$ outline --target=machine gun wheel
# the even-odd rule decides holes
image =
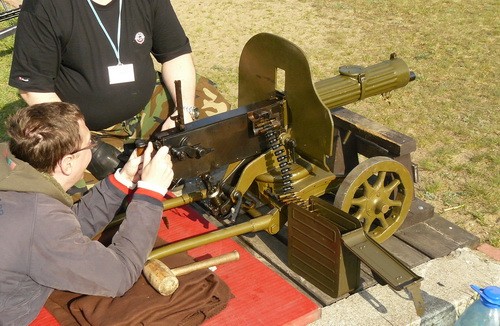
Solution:
[[[362,222],[365,232],[380,244],[394,234],[403,222],[409,210],[414,194],[413,180],[408,170],[400,163],[387,157],[380,156],[367,159],[355,167],[342,182],[335,196],[334,206],[352,215]]]

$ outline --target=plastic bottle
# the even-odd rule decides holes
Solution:
[[[473,304],[468,307],[455,323],[455,326],[500,326],[500,287],[496,286],[489,286],[484,288],[480,288],[475,285],[471,285],[471,288],[475,291],[479,293],[480,297]]]

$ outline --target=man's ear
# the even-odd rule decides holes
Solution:
[[[58,166],[62,174],[66,175],[70,175],[72,173],[73,161],[74,158],[72,154],[68,154],[63,157],[58,164]]]

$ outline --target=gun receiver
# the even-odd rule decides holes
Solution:
[[[258,155],[266,150],[265,145],[254,131],[248,116],[262,111],[269,110],[278,113],[281,109],[282,101],[274,99],[245,106],[210,117],[186,124],[183,131],[172,129],[157,133],[152,136],[151,140],[156,147],[163,146],[170,146],[174,167],[175,178],[187,179],[194,178],[234,162]]]

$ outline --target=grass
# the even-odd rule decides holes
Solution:
[[[480,237],[484,241],[500,249],[499,205],[500,191],[499,108],[500,92],[498,73],[500,24],[498,18],[500,2],[493,0],[480,1],[376,0],[352,0],[346,1],[314,0],[252,1],[248,0],[226,1],[224,5],[215,0],[185,2],[174,0],[173,3],[193,45],[198,71],[216,81],[231,102],[236,104],[238,59],[244,45],[249,38],[259,32],[270,32],[284,37],[299,46],[308,56],[315,82],[337,74],[337,67],[346,64],[371,65],[388,58],[390,53],[396,52],[418,76],[416,81],[392,93],[389,99],[371,98],[346,107],[390,127],[417,139],[418,147],[412,158],[419,165],[421,181],[416,185],[417,196],[432,204],[438,214]]]
[[[0,41],[0,83],[3,87],[0,87],[0,122],[0,141],[6,140],[4,121],[6,117],[14,112],[18,108],[23,106],[24,102],[19,97],[16,90],[8,86],[8,76],[9,74],[13,48],[14,38],[12,35]],[[0,30],[14,24],[15,20],[0,23]]]
[[[390,53],[396,52],[418,76],[416,81],[399,90],[393,91],[388,101],[376,96],[346,107],[416,139],[419,146],[411,158],[419,165],[421,181],[416,186],[417,196],[432,204],[440,215],[478,236],[484,241],[500,249],[499,205],[500,189],[499,106],[500,102],[499,71],[500,24],[498,18],[500,2],[496,0],[478,1],[438,0],[283,0],[279,1],[253,0],[224,1],[216,0],[171,0],[191,41],[198,72],[214,80],[231,103],[236,106],[239,56],[246,41],[258,32],[269,32],[282,36],[299,46],[309,58],[314,82],[335,75],[340,65],[349,64],[371,65],[388,58]],[[0,76],[2,85],[6,85],[12,48],[12,39],[0,41]],[[6,86],[1,89],[0,109],[1,118],[20,105],[15,90]]]

